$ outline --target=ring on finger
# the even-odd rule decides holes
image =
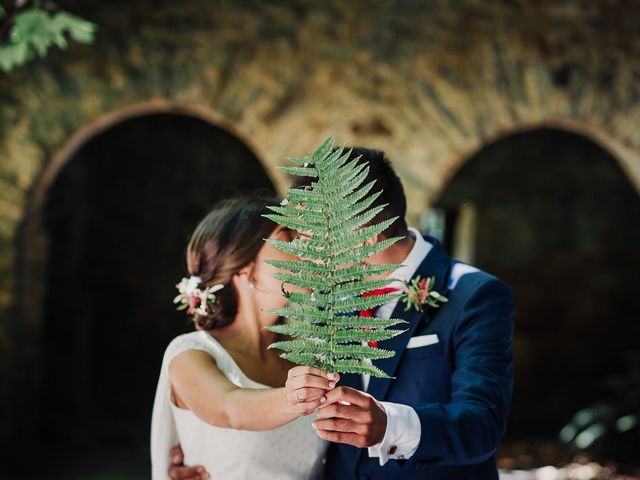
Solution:
[[[298,394],[299,394],[299,390],[296,390],[295,393],[296,399],[300,402],[304,400],[300,398]]]

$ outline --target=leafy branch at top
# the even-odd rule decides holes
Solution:
[[[362,261],[394,244],[403,237],[388,238],[373,244],[364,243],[388,228],[397,218],[370,224],[385,206],[370,207],[381,192],[370,194],[375,182],[365,183],[370,167],[358,157],[350,160],[350,152],[342,148],[334,149],[334,138],[327,138],[313,154],[300,158],[290,158],[295,166],[281,168],[287,173],[312,179],[308,187],[289,189],[286,199],[278,206],[271,207],[273,214],[264,215],[282,225],[309,234],[288,242],[273,240],[267,240],[281,251],[297,256],[301,260],[272,260],[267,262],[286,271],[275,275],[283,284],[284,291],[290,285],[304,288],[306,292],[287,292],[290,302],[289,306],[271,311],[293,320],[290,324],[267,327],[272,331],[293,337],[294,340],[276,342],[269,347],[284,350],[283,357],[295,363],[310,365],[341,373],[366,373],[374,376],[389,377],[386,373],[372,364],[372,360],[392,357],[396,352],[369,347],[366,343],[386,340],[404,331],[388,328],[406,322],[402,320],[359,316],[357,312],[375,307],[399,298],[403,293],[392,293],[363,297],[363,293],[389,285],[394,279],[371,280],[366,277],[387,273],[399,268],[397,264],[365,265]]]
[[[89,44],[93,42],[96,28],[95,24],[57,8],[55,12],[51,12],[37,5],[27,8],[22,5],[26,2],[16,3],[15,9],[8,12],[0,6],[0,20],[3,33],[0,37],[0,71],[9,72],[15,68],[24,64],[38,56],[42,58],[53,45],[64,50],[68,45],[68,38],[78,43]],[[5,39],[4,31],[8,32]],[[47,3],[55,6],[52,2]]]

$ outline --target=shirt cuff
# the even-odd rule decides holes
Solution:
[[[421,436],[421,425],[420,420],[416,412],[413,408],[406,405],[388,402],[380,402],[384,409],[387,415],[387,427],[382,441],[378,444],[368,448],[369,457],[378,457],[381,467],[390,459],[408,459],[414,454],[418,447]]]

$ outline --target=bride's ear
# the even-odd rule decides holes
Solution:
[[[235,274],[233,278],[235,285],[246,287],[251,287],[253,284],[253,277],[255,262],[251,262]]]

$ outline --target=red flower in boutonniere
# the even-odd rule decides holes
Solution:
[[[405,294],[401,300],[406,304],[405,311],[413,308],[417,311],[424,311],[426,306],[437,308],[442,304],[448,302],[448,298],[441,294],[431,289],[435,282],[435,277],[422,278],[418,275],[409,282],[405,282],[404,290]]]

